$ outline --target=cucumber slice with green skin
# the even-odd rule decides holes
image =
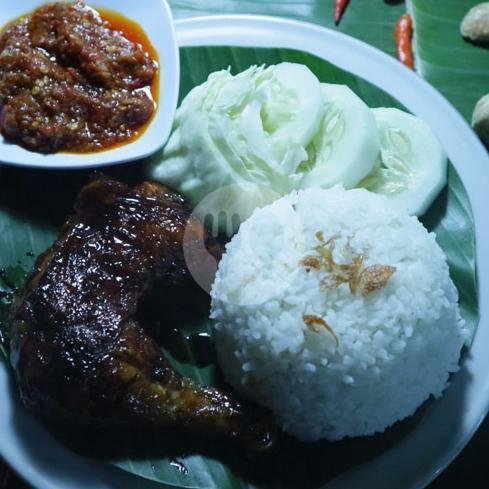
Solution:
[[[284,163],[290,150],[295,145],[306,147],[317,132],[321,115],[321,89],[318,78],[305,66],[293,63],[283,62],[264,71],[265,79],[256,90],[254,97],[258,108],[256,120],[261,122],[262,129],[261,133],[267,136],[264,142],[268,142],[277,161]],[[242,132],[245,133],[248,126],[247,120],[243,118]],[[295,171],[296,167],[292,166],[289,171]],[[257,144],[262,143],[258,139]]]
[[[305,188],[317,186],[327,188],[340,183],[346,188],[351,188],[355,186],[373,170],[380,150],[379,136],[374,116],[365,103],[345,85],[328,84],[322,83],[321,88],[324,100],[324,112],[320,128],[308,148],[309,159],[299,167],[305,172],[300,187]]]
[[[372,110],[376,120],[380,137],[381,152],[375,168],[359,185],[371,191],[385,195],[394,203],[404,209],[411,214],[419,216],[425,213],[447,182],[447,157],[431,128],[422,120],[410,114],[394,108],[378,108]]]

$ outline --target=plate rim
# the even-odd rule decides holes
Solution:
[[[201,45],[209,46],[222,44],[255,47],[281,47],[309,52],[354,73],[371,82],[388,92],[416,114],[424,113],[423,100],[416,100],[419,92],[431,97],[431,105],[436,107],[435,114],[447,116],[432,125],[460,175],[471,201],[475,224],[480,316],[479,327],[471,352],[483,352],[480,344],[489,341],[489,328],[487,323],[488,305],[484,298],[489,290],[489,256],[484,258],[483,247],[489,245],[489,228],[482,225],[484,214],[482,189],[489,188],[489,172],[481,175],[467,164],[460,165],[459,161],[471,158],[481,159],[479,167],[487,163],[489,169],[489,157],[484,148],[464,119],[436,89],[388,55],[361,41],[336,31],[309,23],[281,18],[255,15],[231,15],[224,15],[196,17],[175,21],[178,45],[182,47]],[[479,394],[480,406],[467,412],[470,422],[463,426],[464,433],[444,454],[436,459],[414,485],[408,481],[396,487],[408,489],[423,487],[434,479],[459,453],[471,437],[487,413],[489,406],[489,377]],[[32,470],[25,472],[27,461],[9,455],[9,448],[3,435],[0,439],[0,455],[32,485],[44,489],[58,487]],[[106,477],[118,479],[118,484],[134,482],[134,475],[112,473],[108,477],[106,467],[94,467],[92,471],[100,484],[90,486],[95,488],[124,487],[120,485],[106,485]],[[369,75],[361,74],[347,66],[353,61],[340,57],[350,50],[362,52],[368,60],[361,67]],[[327,483],[326,488],[330,489],[344,487],[344,476]],[[0,390],[7,387],[6,368],[0,368]],[[341,40],[326,57],[322,54],[330,42]],[[100,464],[75,456],[78,463],[82,463],[91,468]],[[473,354],[463,362],[469,373],[474,366]],[[382,67],[380,71],[393,75],[391,79],[379,80],[378,66]],[[400,97],[396,94],[402,85],[406,91]],[[71,483],[63,487],[85,487]],[[271,44],[263,45],[263,39],[270,39]],[[434,118],[432,114],[425,118],[429,122]],[[443,136],[447,127],[450,138]],[[75,455],[65,449],[65,455]],[[0,404],[0,422],[3,412]]]

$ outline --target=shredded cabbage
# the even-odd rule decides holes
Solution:
[[[371,119],[371,126],[362,133],[364,138],[373,138],[373,143],[368,145],[372,154],[360,155],[361,165],[367,171],[344,180],[345,173],[337,170],[343,158],[331,149],[330,144],[318,144],[317,134],[324,129],[325,112],[334,109],[335,100],[325,100],[324,90],[316,76],[303,64],[283,63],[273,66],[254,66],[234,76],[227,69],[212,73],[206,82],[196,87],[186,96],[178,110],[169,142],[161,154],[154,158],[150,166],[150,176],[180,191],[195,206],[209,193],[230,185],[240,202],[240,220],[246,219],[257,206],[268,202],[258,191],[251,192],[248,185],[240,190],[239,183],[256,184],[259,188],[268,187],[280,196],[303,186],[303,182],[311,171],[318,175],[307,186],[326,186],[342,183],[349,187],[354,186],[373,168],[378,152],[378,138],[375,122],[365,105],[365,110]],[[349,147],[340,134],[332,144],[341,143],[342,148]],[[353,93],[349,92],[349,96],[357,98],[357,103],[364,104]],[[343,137],[347,137],[355,130],[348,129]],[[341,117],[343,109],[340,103],[337,111]],[[317,165],[324,166],[324,171],[318,171]],[[356,123],[345,119],[345,124]],[[351,110],[346,115],[351,117]]]

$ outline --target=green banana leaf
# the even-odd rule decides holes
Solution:
[[[417,415],[378,436],[364,440],[353,440],[332,444],[326,442],[302,444],[287,438],[281,441],[277,451],[264,462],[249,461],[233,448],[169,435],[127,439],[109,438],[105,444],[93,443],[85,436],[80,439],[75,436],[64,440],[72,449],[105,460],[128,472],[166,485],[193,488],[219,489],[249,487],[249,483],[296,488],[316,488],[348,468],[361,463],[381,453],[411,430],[422,413],[422,409]],[[2,239],[0,246],[0,267],[5,269],[0,276],[0,289],[5,307],[11,300],[13,290],[21,284],[25,272],[31,267],[33,258],[53,240],[57,227],[69,212],[77,190],[87,177],[87,172],[49,173],[4,169],[0,183],[0,228]],[[230,66],[233,72],[238,72],[253,64],[270,64],[286,61],[305,63],[322,81],[347,84],[370,106],[392,106],[402,108],[392,97],[363,80],[311,55],[291,50],[214,47],[181,49],[182,73],[181,98],[194,86],[204,81],[210,72]],[[474,330],[478,320],[478,309],[474,257],[474,231],[470,205],[463,186],[454,169],[450,166],[448,186],[423,218],[425,225],[436,234],[439,243],[447,254],[452,278],[459,289],[462,314]],[[176,331],[167,325],[168,336],[163,343],[175,367],[183,374],[210,385],[222,385],[222,379],[216,366],[209,324],[207,320],[208,297],[178,290],[163,292],[175,294],[175,311],[165,311],[166,317],[175,318]],[[130,180],[142,178],[140,163],[122,168],[108,169],[108,173]],[[176,299],[192,295],[192,308]],[[182,316],[182,311],[193,309],[193,314]]]
[[[278,16],[315,23],[325,27],[334,28],[366,42],[392,55],[396,55],[393,34],[397,19],[408,9],[411,13],[415,24],[414,43],[417,70],[420,75],[441,91],[466,119],[470,120],[475,103],[483,95],[489,92],[489,54],[487,45],[476,45],[463,40],[459,32],[460,23],[466,12],[481,0],[409,0],[405,2],[401,0],[350,0],[340,24],[335,28],[333,20],[333,0],[209,0],[205,1],[187,0],[169,0],[176,20],[192,16],[219,14],[260,14]]]
[[[460,23],[469,9],[480,2],[480,0],[412,0],[407,4],[414,18],[415,32],[416,68],[419,74],[443,93],[462,114],[466,119],[470,120],[475,105],[478,99],[489,92],[489,53],[488,44],[478,45],[464,40],[460,34]]]
[[[364,41],[390,54],[395,55],[394,36],[394,27],[397,19],[407,10],[403,0],[350,0],[346,10],[339,26],[334,27],[333,14],[334,0],[199,0],[170,0],[170,4],[174,17],[178,19],[194,16],[225,14],[257,14],[277,16],[315,23],[325,27],[334,28]]]

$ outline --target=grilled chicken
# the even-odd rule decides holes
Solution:
[[[145,182],[133,189],[114,180],[99,177],[84,187],[79,194],[75,215],[67,221],[54,245],[39,257],[15,306],[11,346],[11,359],[24,403],[35,411],[85,424],[120,425],[149,429],[182,428],[188,431],[236,440],[249,449],[258,450],[271,446],[273,429],[267,415],[256,406],[246,405],[220,390],[205,387],[179,375],[170,365],[148,327],[137,320],[138,305],[155,283],[169,285],[181,283],[188,274],[183,257],[182,242],[185,228],[192,235],[190,242],[212,241],[201,223],[192,218],[182,198],[165,187]]]

